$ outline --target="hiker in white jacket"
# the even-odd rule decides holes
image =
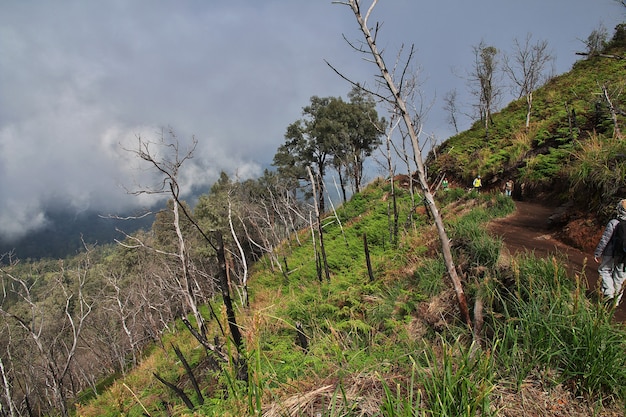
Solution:
[[[626,230],[626,199],[622,199],[618,204],[616,210],[616,216],[608,222],[596,248],[594,252],[594,259],[599,265],[598,269],[599,275],[602,281],[602,291],[605,302],[610,303],[614,306],[618,305],[622,297],[623,285],[626,278],[626,254],[623,248],[624,244],[622,236]],[[619,225],[623,222],[622,226]]]

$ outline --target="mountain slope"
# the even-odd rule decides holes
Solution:
[[[393,190],[383,179],[373,183],[324,220],[324,242],[331,279],[327,280],[319,272],[319,259],[309,230],[303,230],[278,249],[283,256],[285,275],[265,257],[256,264],[249,280],[250,307],[237,306],[238,321],[245,338],[248,384],[237,379],[237,367],[229,363],[220,373],[210,366],[212,357],[181,327],[156,342],[139,367],[91,401],[84,400],[77,410],[83,416],[110,415],[312,415],[407,416],[416,413],[439,415],[529,415],[530,410],[537,415],[623,415],[626,381],[624,329],[612,325],[613,312],[589,297],[568,272],[560,255],[545,260],[528,254],[502,259],[502,241],[487,234],[487,220],[507,214],[514,208],[511,200],[497,193],[468,193],[465,186],[477,172],[484,176],[487,191],[498,189],[505,177],[514,177],[523,188],[516,190],[523,199],[548,194],[565,202],[571,194],[562,190],[587,190],[583,201],[572,199],[582,207],[601,207],[600,201],[615,199],[616,191],[608,186],[613,170],[597,177],[594,168],[610,161],[612,169],[621,164],[616,155],[622,143],[613,139],[614,129],[593,92],[598,80],[624,70],[602,57],[579,62],[570,73],[556,78],[536,93],[532,129],[523,130],[523,102],[515,102],[495,115],[488,139],[480,125],[443,143],[429,163],[431,173],[447,173],[453,181],[452,189],[436,194],[453,246],[455,259],[474,312],[474,327],[468,330],[459,319],[455,299],[447,281],[436,235],[418,197],[414,202],[408,190]],[[212,298],[209,335],[229,353],[235,349],[227,334],[220,334],[217,319],[225,324],[226,314]],[[194,396],[190,379],[170,345],[176,342],[200,379],[204,403]],[[398,192],[401,232],[398,242],[393,243],[390,215],[392,191]],[[181,398],[153,378],[153,373],[161,374],[193,398],[194,411],[186,409]],[[592,146],[599,148],[597,159],[587,159]],[[365,241],[370,258],[372,275],[368,273]]]
[[[624,175],[626,171],[626,146],[618,136],[626,119],[621,109],[626,108],[626,98],[621,94],[626,76],[626,63],[622,27],[602,55],[596,55],[577,62],[570,72],[553,78],[546,84],[533,93],[533,107],[529,129],[525,127],[526,99],[522,98],[513,102],[494,115],[487,134],[482,122],[478,122],[470,129],[447,140],[428,156],[431,173],[445,173],[453,180],[469,186],[473,177],[481,173],[485,186],[501,188],[508,178],[516,179],[516,195],[520,198],[534,198],[542,195],[563,202],[571,199],[584,210],[604,210],[607,203],[625,191]],[[613,121],[607,95],[617,112],[617,125]]]
[[[624,337],[606,322],[608,311],[596,310],[592,302],[578,299],[574,307],[575,282],[556,261],[535,259],[526,255],[501,264],[501,242],[488,236],[486,223],[491,217],[504,215],[512,210],[512,200],[500,195],[468,193],[458,187],[437,196],[453,243],[455,258],[473,305],[481,294],[492,294],[482,300],[485,315],[484,352],[474,358],[471,337],[460,320],[438,248],[436,234],[423,212],[415,215],[408,191],[398,190],[400,213],[410,216],[397,247],[390,244],[387,212],[391,190],[388,184],[378,180],[338,210],[338,219],[328,215],[325,222],[325,242],[331,274],[331,281],[319,280],[309,231],[303,231],[298,241],[289,241],[287,278],[265,261],[256,264],[250,280],[251,307],[238,309],[238,322],[244,331],[249,367],[248,389],[235,381],[234,374],[220,376],[206,366],[207,353],[182,329],[167,335],[136,370],[116,382],[96,400],[78,407],[81,416],[152,414],[191,415],[173,393],[150,378],[152,371],[166,376],[189,394],[193,391],[180,362],[168,346],[175,341],[191,362],[196,374],[201,376],[202,392],[212,400],[196,405],[194,415],[330,415],[373,415],[403,416],[405,407],[437,412],[435,394],[451,395],[440,415],[485,415],[487,409],[498,415],[514,415],[528,409],[541,410],[542,415],[585,415],[595,410],[596,415],[614,415],[624,398],[610,386],[588,390],[589,399],[576,398],[589,382],[569,374],[578,370],[556,363],[571,356],[571,348],[581,355],[589,348],[598,354],[597,346],[580,340],[555,343],[546,334],[534,333],[546,325],[552,335],[566,330],[558,320],[563,319],[574,333],[588,331],[577,323],[604,332],[617,332],[620,338],[599,334],[596,339],[604,344],[598,359],[606,365],[605,349],[624,348]],[[510,307],[521,313],[528,307],[508,299],[508,280],[515,280],[517,290],[529,294],[542,325],[523,315],[504,319]],[[546,363],[530,349],[518,352],[508,344],[536,343],[540,352],[553,352],[537,341],[542,340],[557,349]],[[366,234],[375,279],[368,278],[362,234]],[[615,399],[598,408],[593,399],[608,393]],[[621,381],[626,375],[613,372],[622,365],[608,364],[614,379]],[[516,332],[503,334],[502,327],[518,322]],[[532,387],[551,383],[552,394],[546,397],[545,390]],[[306,347],[298,339],[298,322],[307,341]],[[562,300],[560,311],[545,299]],[[215,322],[211,322],[210,334],[216,333]],[[474,412],[461,412],[468,405]],[[537,375],[532,369],[544,369]],[[567,388],[573,380],[578,385]]]

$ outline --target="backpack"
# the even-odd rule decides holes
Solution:
[[[620,220],[616,226],[613,232],[612,238],[613,242],[613,257],[619,257],[622,261],[626,256],[626,220]]]

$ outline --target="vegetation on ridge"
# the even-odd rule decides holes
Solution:
[[[469,185],[473,177],[481,173],[484,183],[500,187],[509,178],[514,178],[520,187],[524,185],[524,196],[530,198],[546,193],[564,203],[572,197],[580,208],[595,212],[614,207],[613,196],[625,192],[626,148],[621,133],[626,103],[622,93],[626,71],[623,56],[626,45],[626,26],[619,24],[613,37],[605,46],[601,54],[597,52],[575,64],[570,72],[554,77],[533,93],[533,108],[530,126],[525,128],[526,102],[524,98],[514,101],[493,116],[488,138],[479,121],[470,129],[448,139],[431,154],[428,162],[433,172],[445,172],[452,180]],[[613,118],[607,97],[615,108],[616,124]]]
[[[560,394],[557,410],[580,409],[588,412],[623,408],[626,367],[621,353],[626,346],[623,330],[611,324],[611,311],[587,299],[583,289],[565,272],[560,259],[536,259],[530,255],[513,258],[507,265],[499,261],[502,242],[487,235],[484,222],[512,211],[512,200],[500,195],[478,195],[456,188],[439,197],[452,234],[456,257],[472,300],[483,300],[485,323],[478,345],[469,338],[441,278],[446,269],[436,254],[436,238],[422,213],[407,231],[396,249],[389,244],[386,213],[389,185],[378,181],[336,211],[342,224],[329,218],[326,225],[329,259],[333,274],[330,282],[318,281],[308,235],[304,233],[287,258],[292,271],[287,278],[270,269],[269,262],[257,262],[250,289],[252,302],[249,310],[240,310],[250,365],[248,386],[236,383],[234,375],[212,376],[206,368],[207,354],[183,329],[164,335],[162,342],[137,368],[91,402],[78,407],[78,415],[139,415],[147,410],[149,414],[191,415],[174,395],[150,377],[153,371],[179,381],[179,387],[192,392],[181,363],[170,349],[171,342],[181,346],[203,384],[203,392],[212,399],[196,407],[193,415],[328,415],[374,415],[397,416],[428,415],[505,415],[516,412],[520,401],[513,393],[528,395],[533,384]],[[367,277],[361,234],[366,232],[376,278],[372,282]],[[301,324],[308,342],[306,349],[298,344],[297,322]],[[404,214],[411,206],[407,192],[401,190]],[[525,407],[538,407],[531,397],[526,397]]]
[[[167,209],[157,215],[151,230],[130,236],[118,247],[89,247],[79,256],[63,261],[22,264],[10,258],[1,271],[5,290],[0,311],[5,319],[0,377],[19,383],[3,385],[2,405],[13,414],[116,415],[410,416],[557,415],[620,415],[626,408],[625,328],[611,323],[613,310],[597,302],[577,277],[568,276],[562,258],[537,259],[531,254],[505,258],[501,241],[488,235],[486,221],[512,212],[513,200],[500,194],[498,181],[510,176],[525,184],[525,198],[564,183],[576,190],[589,190],[587,206],[615,198],[615,174],[595,169],[601,164],[620,167],[619,121],[609,117],[601,99],[590,108],[591,93],[582,88],[584,74],[598,80],[605,66],[621,71],[609,58],[594,56],[576,65],[571,74],[555,78],[535,94],[530,129],[522,129],[526,108],[517,101],[493,116],[488,136],[481,124],[441,145],[429,161],[433,177],[445,172],[457,184],[447,191],[432,189],[449,235],[455,263],[472,307],[472,329],[461,318],[448,282],[437,236],[420,194],[379,179],[321,217],[320,231],[315,230],[310,207],[295,198],[285,179],[269,171],[257,181],[236,182],[224,175],[193,209],[178,199],[177,171],[188,155],[179,155],[176,144],[165,145],[176,154],[169,160],[156,160],[148,142],[139,142],[138,156],[156,166],[165,176],[172,194]],[[479,194],[463,186],[479,171],[492,190]],[[401,233],[396,234],[392,206],[395,202]]]

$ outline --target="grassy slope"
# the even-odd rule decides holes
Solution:
[[[262,261],[256,267],[250,282],[251,307],[248,311],[240,310],[247,345],[251,352],[251,359],[260,354],[258,368],[254,377],[262,387],[275,389],[289,381],[302,386],[318,384],[318,379],[339,378],[343,373],[350,374],[364,367],[379,368],[379,359],[388,355],[405,343],[398,344],[396,339],[407,339],[406,331],[402,328],[407,315],[426,295],[410,291],[410,281],[399,285],[397,278],[411,273],[406,266],[417,267],[416,260],[420,253],[426,252],[428,243],[432,243],[435,235],[429,230],[418,240],[414,233],[397,247],[390,245],[387,220],[386,189],[379,184],[371,186],[361,194],[356,196],[338,212],[341,224],[334,218],[328,218],[325,227],[325,240],[332,277],[330,283],[318,281],[309,231],[302,231],[299,243],[294,238],[289,244],[287,261],[290,270],[289,279]],[[109,408],[117,395],[125,396],[129,408],[135,402],[119,388],[114,389],[115,394],[108,393],[92,405],[81,409],[82,415],[102,415],[103,409]],[[311,341],[309,354],[294,346],[296,321],[302,322]],[[376,282],[368,283],[362,237],[365,232],[367,236]],[[150,357],[146,372],[161,368],[173,369],[167,359]],[[372,320],[380,326],[379,320],[387,323],[386,337],[372,327]],[[375,356],[359,354],[364,345],[379,351]],[[408,214],[408,193],[404,192],[404,219]],[[390,343],[381,344],[370,339],[391,337]],[[175,336],[178,344],[182,344],[180,337],[190,341],[184,332]],[[139,378],[140,384],[159,385],[148,379]],[[433,290],[439,290],[442,286],[440,282],[430,284]],[[337,339],[343,332],[349,335],[347,340]],[[154,355],[161,358],[163,351],[156,348]],[[357,356],[357,362],[352,364],[351,354]],[[389,277],[393,277],[391,286],[387,284]],[[123,411],[123,406],[110,412]],[[415,228],[422,219],[416,218]],[[283,387],[272,394],[278,395]]]
[[[318,282],[309,232],[303,231],[299,239],[284,244],[290,272],[288,280],[263,262],[256,265],[250,281],[251,308],[238,311],[249,354],[251,389],[247,391],[228,376],[212,374],[204,369],[205,354],[183,329],[164,338],[163,348],[155,347],[136,370],[115,382],[96,399],[78,408],[81,415],[190,414],[179,400],[154,379],[152,371],[176,381],[194,398],[169,343],[176,341],[199,373],[207,400],[195,415],[239,415],[277,412],[275,407],[301,407],[300,415],[327,407],[330,415],[342,415],[339,410],[353,409],[345,415],[373,414],[383,408],[386,415],[409,415],[405,408],[436,402],[433,393],[446,392],[467,411],[489,405],[502,411],[512,406],[511,416],[542,402],[552,404],[553,410],[538,408],[541,415],[560,412],[585,415],[603,398],[605,404],[622,404],[622,392],[611,387],[588,388],[589,374],[623,383],[622,375],[608,377],[595,369],[581,371],[558,355],[543,355],[523,343],[540,338],[559,345],[566,358],[582,356],[580,345],[593,349],[592,340],[614,340],[617,347],[622,342],[606,325],[602,310],[584,310],[586,321],[607,332],[590,336],[586,344],[551,329],[532,335],[543,328],[529,318],[535,311],[538,321],[552,315],[551,302],[534,295],[528,298],[539,302],[530,307],[515,303],[517,327],[499,327],[496,319],[510,317],[509,305],[502,300],[499,285],[511,278],[519,285],[542,276],[562,278],[558,265],[518,259],[503,267],[497,265],[500,243],[487,237],[481,222],[488,218],[484,211],[507,203],[471,198],[455,189],[440,202],[456,243],[455,256],[464,272],[471,301],[479,294],[486,295],[487,326],[492,355],[480,355],[484,360],[474,361],[467,348],[471,344],[465,329],[458,323],[452,295],[444,281],[445,269],[438,255],[438,239],[423,214],[414,216],[414,223],[404,229],[397,248],[390,244],[387,213],[389,192],[387,184],[375,183],[339,210],[341,224],[329,217],[324,228],[331,276],[330,282]],[[626,76],[623,61],[595,58],[577,63],[571,73],[557,77],[535,94],[532,127],[526,132],[524,101],[514,102],[495,115],[489,141],[480,125],[449,140],[440,147],[437,161],[430,161],[431,171],[443,170],[458,183],[468,183],[475,174],[482,173],[486,184],[511,176],[526,183],[531,191],[562,184],[587,190],[585,195],[596,202],[609,192],[607,176],[623,163],[618,157],[621,144],[609,148],[614,129],[605,116],[595,114],[599,84],[607,83],[615,90]],[[564,310],[555,314],[582,334],[591,331],[571,317],[573,306],[588,305],[564,296]],[[362,238],[366,232],[376,281],[370,282],[366,270]],[[308,353],[296,345],[295,322],[301,322],[310,341]],[[571,137],[566,110],[575,109],[578,130]],[[411,205],[405,191],[401,212],[401,225],[407,219]],[[584,159],[591,144],[598,148],[594,159]],[[513,338],[505,332],[522,335],[527,331],[529,339]],[[611,166],[602,177],[596,173],[605,165]],[[554,288],[545,290],[554,300]],[[518,310],[530,315],[522,320]],[[404,393],[396,397],[396,386]],[[418,386],[425,398],[418,398]],[[547,336],[560,334],[556,341]]]
[[[570,72],[553,78],[546,85],[534,92],[530,127],[525,129],[526,107],[525,97],[513,102],[494,115],[488,140],[481,122],[477,122],[472,128],[449,139],[437,149],[438,158],[428,157],[432,172],[446,172],[451,179],[463,184],[469,184],[476,174],[483,175],[483,184],[503,185],[508,177],[526,185],[525,191],[530,195],[546,192],[563,201],[583,190],[585,199],[577,202],[584,209],[598,209],[602,200],[609,199],[619,192],[623,193],[625,166],[623,155],[626,151],[623,141],[613,141],[614,129],[606,104],[602,98],[602,85],[606,86],[616,107],[623,109],[626,105],[622,92],[626,75],[626,61],[603,57],[595,57],[577,62]],[[606,52],[622,56],[624,52],[623,48],[613,48]],[[624,123],[624,116],[619,115],[620,123]]]
[[[192,415],[181,402],[152,377],[154,371],[183,387],[191,398],[195,398],[180,363],[169,347],[173,341],[185,352],[201,381],[207,401],[195,410],[195,415],[303,415],[374,415],[384,409],[384,415],[411,415],[405,410],[419,406],[446,415],[476,415],[480,409],[512,408],[511,412],[536,405],[530,395],[544,396],[547,383],[563,404],[558,411],[580,409],[587,414],[602,396],[618,400],[604,404],[620,404],[621,394],[612,389],[567,389],[564,383],[577,380],[560,361],[572,353],[560,346],[561,354],[541,356],[526,339],[514,340],[506,332],[534,332],[541,328],[535,322],[504,329],[497,324],[506,316],[506,292],[499,288],[514,272],[498,263],[501,242],[487,236],[483,223],[493,216],[502,216],[512,209],[511,200],[498,195],[477,196],[456,188],[438,197],[454,243],[455,258],[466,279],[466,290],[473,305],[478,294],[486,294],[485,353],[474,358],[471,337],[458,319],[453,294],[445,280],[445,268],[438,254],[436,234],[423,215],[414,215],[414,223],[404,230],[397,248],[389,244],[387,215],[390,186],[381,182],[373,184],[337,211],[342,224],[330,216],[325,222],[325,240],[332,277],[330,282],[318,282],[310,236],[307,230],[288,244],[289,279],[263,262],[258,263],[250,280],[251,308],[238,310],[249,354],[251,388],[247,390],[231,377],[208,372],[204,353],[184,329],[165,337],[163,348],[155,347],[136,370],[116,382],[98,398],[79,408],[81,416],[140,415],[147,410],[150,415]],[[523,260],[513,260],[518,276],[542,276],[562,290],[550,287],[529,298],[544,301],[558,291],[570,292],[574,287],[557,264]],[[362,234],[366,232],[376,280],[369,281],[363,250]],[[586,321],[600,329],[608,329],[604,313],[585,310]],[[295,324],[300,321],[309,339],[308,353],[297,346]],[[550,302],[531,306],[529,315],[543,318]],[[411,206],[408,192],[402,191],[401,215],[406,219]],[[530,339],[539,337],[552,345],[558,345],[547,336],[555,330],[547,327],[544,334],[527,334]],[[570,306],[554,314],[573,324]],[[431,405],[442,400],[446,408],[442,410]],[[591,400],[586,402],[574,398],[582,393]],[[618,337],[613,348],[625,348]],[[524,279],[517,277],[516,281],[522,289]],[[606,334],[599,334],[598,340],[606,341]],[[568,336],[560,335],[558,340],[564,343]],[[539,289],[540,277],[532,284]],[[448,398],[436,399],[443,392]],[[566,301],[569,296],[555,295]],[[525,354],[516,351],[525,346]],[[579,340],[574,348],[581,349]]]

